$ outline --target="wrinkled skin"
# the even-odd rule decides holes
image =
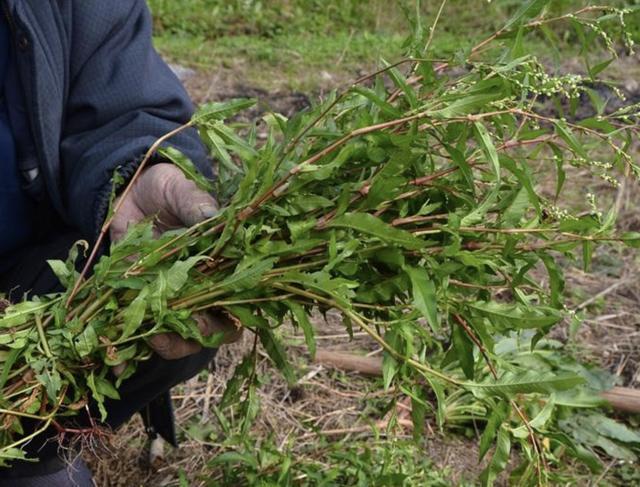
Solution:
[[[213,216],[218,211],[218,204],[212,196],[196,187],[194,182],[187,179],[179,168],[169,163],[159,163],[144,170],[123,201],[120,209],[114,218],[110,230],[110,236],[113,241],[121,239],[126,233],[129,227],[150,217],[155,219],[154,230],[157,235],[171,229],[191,226]],[[166,333],[152,337],[148,342],[156,353],[165,359],[173,360],[197,353],[202,349],[197,342],[183,339],[175,333]],[[223,332],[226,336],[223,343],[230,343],[240,338],[242,330],[226,317],[216,313],[204,312],[193,315],[204,337]]]

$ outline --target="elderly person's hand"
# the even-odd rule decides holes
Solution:
[[[191,226],[214,215],[218,209],[217,203],[213,197],[200,189],[191,181],[187,179],[179,168],[169,163],[159,163],[144,170],[127,195],[113,220],[110,231],[111,240],[116,241],[124,236],[130,226],[150,217],[155,217],[155,228],[157,235],[168,230],[186,226]],[[198,343],[182,339],[178,334],[167,333],[153,336],[149,342],[156,353],[166,359],[179,359],[198,352],[202,349]],[[223,315],[206,312],[193,315],[201,332],[205,337],[222,332],[227,335],[223,343],[228,343],[238,340],[243,331]]]

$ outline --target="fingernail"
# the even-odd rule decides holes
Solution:
[[[218,212],[218,208],[214,205],[206,204],[200,206],[200,211],[203,217],[206,219],[214,217]]]

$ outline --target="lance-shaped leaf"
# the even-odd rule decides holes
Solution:
[[[426,318],[434,333],[439,333],[441,328],[438,317],[436,291],[435,285],[429,276],[426,269],[418,268],[407,266],[405,269],[411,280],[413,296],[413,304],[421,313]]]
[[[261,328],[257,330],[261,342],[270,358],[278,369],[283,375],[289,384],[293,384],[295,381],[295,375],[292,368],[287,359],[285,351],[280,342],[270,330],[265,328]]]
[[[436,118],[453,118],[479,112],[481,108],[492,102],[502,98],[501,94],[490,93],[488,94],[484,94],[470,95],[466,94],[458,99],[447,103],[445,108],[429,112],[429,116]]]
[[[367,213],[346,213],[330,221],[328,228],[343,228],[352,229],[361,233],[373,236],[386,243],[400,246],[412,250],[416,250],[424,247],[424,241],[417,237],[406,231],[395,228],[376,217]]]
[[[233,274],[222,281],[217,287],[238,291],[251,288],[259,283],[266,272],[272,269],[274,264],[278,260],[275,258],[252,258],[240,263]]]
[[[306,344],[309,350],[309,353],[312,359],[315,358],[316,350],[315,331],[307,313],[302,305],[294,301],[286,301],[287,305],[291,311],[294,318],[298,325],[303,331]]]
[[[511,449],[511,445],[508,431],[503,427],[501,427],[498,432],[495,450],[491,460],[481,475],[480,479],[483,486],[492,486],[498,474],[504,470],[508,463]]]
[[[206,258],[202,256],[193,256],[184,260],[176,261],[167,272],[167,284],[173,295],[174,295],[184,287],[189,278],[189,273],[198,262],[199,262]]]
[[[145,316],[147,308],[147,300],[149,293],[149,288],[146,286],[123,312],[124,318],[124,325],[121,339],[125,339],[133,335],[141,325]]]
[[[510,410],[510,406],[508,402],[504,401],[499,401],[494,405],[480,440],[479,449],[479,454],[480,460],[485,456],[492,444],[499,430],[508,417]]]
[[[492,301],[487,302],[481,301],[476,301],[467,305],[473,309],[494,320],[494,324],[508,328],[524,329],[531,328],[543,328],[554,324],[560,321],[563,317],[562,313],[552,308],[546,307],[526,308],[519,304],[503,303]]]
[[[507,373],[497,381],[489,380],[483,383],[466,383],[465,385],[477,394],[484,395],[498,395],[506,397],[511,397],[516,394],[536,393],[547,394],[557,391],[567,390],[585,383],[584,378],[575,374],[564,373],[556,375],[551,373],[541,373],[537,371],[529,371],[519,374],[511,373]]]
[[[558,134],[577,155],[588,160],[589,156],[583,145],[581,144],[564,121],[558,120],[554,122],[556,130]]]
[[[178,167],[188,179],[194,182],[202,191],[213,192],[213,186],[211,182],[201,174],[191,160],[174,147],[168,146],[159,150],[158,153],[162,156],[166,158]]]
[[[540,14],[544,7],[545,7],[549,4],[551,0],[529,0],[521,4],[520,8],[518,9],[501,30],[508,30],[518,25],[524,21],[532,18]]]
[[[206,123],[209,121],[213,121],[224,120],[233,116],[244,110],[250,108],[256,104],[256,99],[232,99],[221,102],[213,102],[202,105],[194,115],[194,119],[201,123]]]
[[[455,352],[461,367],[467,379],[473,380],[474,376],[474,368],[475,364],[474,353],[474,346],[472,341],[463,329],[454,323],[451,338],[452,336],[452,341]]]
[[[491,136],[484,125],[479,121],[474,124],[475,131],[477,136],[476,137],[485,155],[491,166],[496,177],[500,178],[500,162],[497,150],[492,140]]]

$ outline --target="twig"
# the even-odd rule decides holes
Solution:
[[[574,311],[579,311],[587,307],[599,299],[606,296],[614,291],[620,287],[627,284],[632,280],[628,279],[623,279],[625,280],[620,280],[611,285],[606,288],[580,304],[576,307]]]

